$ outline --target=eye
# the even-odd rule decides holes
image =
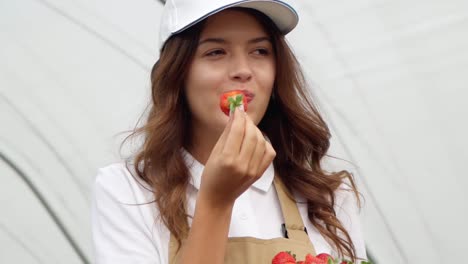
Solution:
[[[223,55],[225,54],[225,51],[220,49],[216,49],[218,50],[213,50],[206,53],[205,52],[205,56],[212,57]]]
[[[257,48],[253,53],[257,55],[266,56],[270,54],[270,51],[268,49],[264,48]]]

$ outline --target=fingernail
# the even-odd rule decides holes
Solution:
[[[238,111],[243,115],[241,116],[246,116],[247,114],[246,113],[243,105],[241,105],[237,108],[240,109]]]

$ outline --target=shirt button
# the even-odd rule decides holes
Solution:
[[[248,218],[247,214],[243,213],[240,215],[240,219],[243,220],[247,220]]]

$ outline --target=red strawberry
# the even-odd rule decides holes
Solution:
[[[328,259],[332,259],[330,260],[334,261],[333,257],[330,255],[325,253],[321,253],[317,255],[316,258],[319,258],[327,262],[328,262]]]
[[[307,254],[305,258],[306,263],[308,261],[312,261],[314,258],[315,257],[311,254]]]
[[[304,264],[327,264],[327,261],[320,258],[315,257],[311,254],[307,254],[306,257]]]
[[[276,254],[272,261],[272,264],[296,264],[296,260],[288,253],[286,252],[281,252],[277,254]]]
[[[223,112],[228,116],[229,116],[230,112],[233,112],[237,106],[238,107],[243,106],[244,111],[247,111],[247,106],[248,102],[247,98],[243,92],[244,91],[238,90],[232,90],[221,94],[220,99],[220,107]]]

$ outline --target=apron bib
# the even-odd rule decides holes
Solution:
[[[277,193],[285,223],[282,227],[285,237],[269,239],[260,239],[252,237],[236,237],[228,238],[224,264],[237,264],[241,263],[246,264],[269,264],[277,253],[284,251],[291,251],[291,254],[295,254],[297,259],[301,260],[305,259],[305,255],[309,253],[315,256],[316,252],[310,240],[304,225],[296,203],[292,196],[287,190],[279,178],[275,176],[274,185]],[[176,253],[178,244],[175,238],[171,235],[169,247],[169,264],[175,264],[180,256],[180,251]]]

